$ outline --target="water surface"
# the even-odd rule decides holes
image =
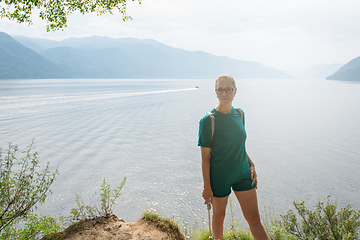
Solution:
[[[153,208],[180,221],[186,220],[190,223],[207,218],[207,212],[201,197],[202,185],[200,152],[197,146],[198,120],[217,104],[213,80],[95,79],[75,79],[51,80],[0,80],[0,146],[6,148],[9,141],[23,149],[34,139],[42,162],[49,161],[52,168],[58,167],[60,173],[51,188],[53,193],[41,208],[41,212],[55,217],[68,214],[71,208],[75,206],[75,192],[84,198],[84,202],[93,203],[93,192],[99,192],[103,177],[114,187],[126,176],[127,181],[113,213],[127,221],[137,220],[142,210]],[[237,80],[238,91],[233,103],[245,111],[248,153],[255,163],[259,178],[258,194],[259,206],[276,215],[283,214],[292,208],[293,200],[306,202],[306,206],[313,207],[319,201],[325,201],[328,195],[342,207],[349,203],[359,211],[360,129],[358,122],[360,118],[360,84],[325,80]],[[236,216],[243,222],[240,209],[236,206]]]

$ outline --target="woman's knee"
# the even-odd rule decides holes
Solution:
[[[224,219],[226,214],[224,210],[224,212],[220,211],[214,211],[213,213],[213,217],[219,219],[223,220]]]
[[[247,214],[247,216],[244,216],[246,220],[249,224],[256,224],[261,222],[260,216],[259,213],[254,213],[250,214]]]

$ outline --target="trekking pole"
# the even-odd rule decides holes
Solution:
[[[210,216],[211,204],[210,200],[211,200],[210,198],[207,204],[208,215],[209,221],[209,240],[213,240],[211,230],[211,221]]]

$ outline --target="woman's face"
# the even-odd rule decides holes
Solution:
[[[223,104],[231,104],[236,94],[237,88],[236,90],[235,86],[231,80],[224,78],[226,79],[220,79],[220,81],[216,82],[215,86],[215,90],[220,103]]]

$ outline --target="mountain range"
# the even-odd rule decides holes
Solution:
[[[55,41],[44,39],[38,39],[19,36],[12,37],[0,31],[0,78],[117,78],[213,78],[223,73],[230,73],[236,78],[294,78],[286,73],[274,68],[268,67],[254,61],[243,61],[221,56],[217,56],[201,51],[189,51],[171,47],[151,39],[120,38],[116,39],[96,36],[81,38],[71,38],[60,41]]]
[[[59,41],[32,38],[21,36],[12,36],[0,31],[0,79],[54,78],[167,78],[171,79],[178,78],[212,78],[222,73],[230,73],[236,78],[246,78],[250,79],[293,78],[293,76],[274,68],[265,66],[257,62],[251,61],[244,61],[222,56],[217,56],[201,51],[189,51],[171,47],[151,39],[117,38],[101,37],[97,36],[80,38],[71,38]],[[360,81],[360,56],[343,65],[339,64],[317,65],[305,72],[295,75],[301,78],[322,78],[349,81]]]

